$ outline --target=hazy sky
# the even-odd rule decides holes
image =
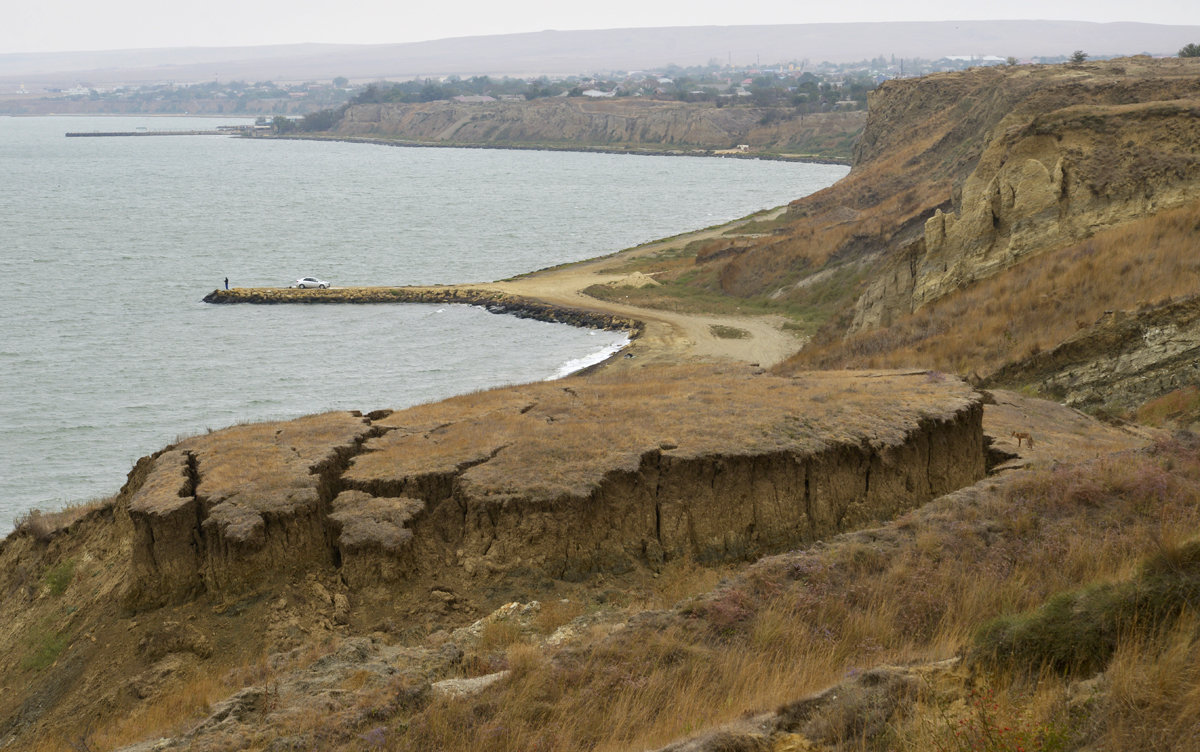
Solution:
[[[689,25],[727,25],[917,20],[1055,19],[1104,22],[1129,21],[1176,25],[1200,25],[1200,2],[1194,0],[1007,0],[1003,2],[971,2],[935,0],[853,0],[821,3],[790,0],[674,0],[601,0],[593,3],[570,0],[461,0],[454,2],[400,2],[393,0],[93,0],[11,0],[0,6],[0,53],[194,46],[234,46],[315,42],[338,43],[392,43],[478,35],[536,31]]]

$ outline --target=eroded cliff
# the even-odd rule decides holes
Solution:
[[[454,145],[560,146],[573,148],[633,146],[646,148],[724,150],[743,143],[756,151],[784,152],[846,159],[866,114],[862,112],[836,112],[802,116],[786,110],[748,107],[717,107],[707,104],[622,99],[609,101],[584,98],[557,98],[518,102],[464,103],[451,102],[368,104],[351,106],[333,132],[338,136],[381,137],[431,144]]]
[[[135,533],[127,604],[141,610],[206,594],[223,600],[308,570],[337,570],[353,590],[434,579],[453,581],[566,579],[658,567],[667,559],[690,558],[701,562],[738,560],[878,520],[980,478],[984,470],[980,400],[965,385],[926,373],[818,374],[781,378],[742,369],[724,370],[673,368],[577,381],[509,388],[388,414],[330,413],[287,422],[239,426],[185,440],[138,464],[122,496]]]
[[[855,304],[854,329],[874,328],[973,282],[1012,267],[1030,255],[1043,253],[1108,228],[1180,205],[1194,198],[1200,185],[1200,159],[1194,149],[1200,141],[1200,80],[1193,64],[1135,60],[1095,66],[1086,70],[1063,67],[1049,75],[1011,76],[1002,83],[1021,94],[1002,117],[984,133],[983,149],[973,170],[954,190],[953,211],[938,210],[925,222],[923,235],[892,258],[887,268],[871,282]],[[892,87],[881,90],[867,133],[888,123],[897,106],[884,101],[891,96],[906,101],[922,94]]]

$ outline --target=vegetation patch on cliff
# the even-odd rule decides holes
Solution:
[[[1181,671],[1153,704],[1121,709],[1145,671],[1179,667],[1195,649],[1195,633],[1167,630],[1161,638],[1121,634],[1102,681],[1084,688],[1051,676],[1034,685],[967,673],[954,658],[984,623],[1006,614],[1033,608],[1062,592],[1124,578],[1144,558],[1177,549],[1190,530],[1200,529],[1199,468],[1194,444],[1186,439],[1096,460],[1074,460],[983,481],[889,523],[763,559],[743,570],[707,574],[684,561],[664,568],[652,587],[631,587],[616,579],[580,600],[509,604],[467,628],[399,641],[393,636],[334,638],[324,648],[268,659],[256,672],[239,674],[246,688],[214,708],[213,716],[177,726],[162,748],[265,747],[279,739],[333,749],[579,749],[869,749],[954,749],[964,729],[976,739],[1006,729],[1071,745],[1115,745],[1149,732],[1161,741],[1180,731],[1192,706],[1195,671]],[[1066,457],[1082,458],[1131,440],[1091,422],[1090,434],[1113,444],[1054,438],[1045,428],[1071,412],[1014,396],[996,395],[1009,409],[988,405],[988,433],[1003,434],[1013,419],[1022,420]]]
[[[837,335],[832,330],[791,359],[786,368],[909,367],[920,362],[943,370],[988,377],[1002,366],[1054,346],[1099,323],[1113,311],[1128,311],[1190,297],[1200,290],[1200,262],[1194,252],[1193,234],[1200,225],[1200,201],[1135,220],[1032,258],[1001,273],[966,286],[907,315],[895,317],[888,326]]]

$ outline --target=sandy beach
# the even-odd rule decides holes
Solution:
[[[643,323],[643,331],[624,352],[635,358],[616,357],[614,361],[675,362],[711,359],[732,359],[767,367],[782,361],[801,348],[804,341],[793,332],[782,328],[787,319],[781,316],[719,316],[675,312],[605,301],[587,295],[584,290],[596,284],[637,286],[645,281],[646,274],[615,271],[633,258],[652,254],[722,234],[746,220],[740,220],[724,226],[690,233],[625,251],[614,255],[535,273],[521,278],[487,285],[467,286],[495,290],[561,307],[596,311],[635,319]],[[747,334],[739,338],[720,337],[713,333],[723,328],[741,330]],[[769,217],[778,216],[784,209],[777,209]]]

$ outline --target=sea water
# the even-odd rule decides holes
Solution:
[[[481,389],[560,376],[616,351],[625,335],[520,319],[466,306],[213,306],[199,301],[228,276],[231,286],[285,286],[309,274],[339,285],[405,285],[486,281],[599,255],[773,207],[831,184],[845,173],[845,167],[761,161],[498,150],[410,148],[328,142],[256,140],[214,136],[66,138],[65,132],[211,128],[234,119],[0,117],[0,536],[23,513],[114,494],[135,460],[184,436],[241,422],[283,419],[334,409],[400,408]]]

